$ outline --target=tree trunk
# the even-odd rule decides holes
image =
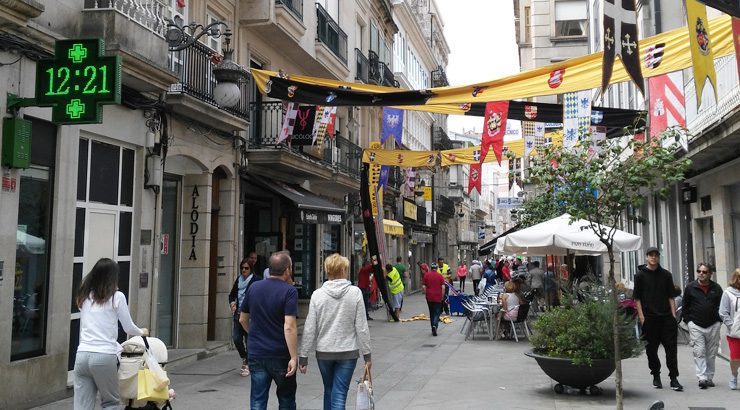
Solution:
[[[611,301],[614,307],[613,316],[613,336],[614,350],[615,372],[615,388],[616,410],[623,410],[623,381],[621,364],[620,337],[619,319],[618,298],[616,287],[616,281],[614,269],[615,262],[613,250],[613,246],[607,245],[609,261],[609,283],[611,290]]]

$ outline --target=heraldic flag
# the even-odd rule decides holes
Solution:
[[[381,139],[380,140],[382,145],[389,137],[393,137],[398,147],[402,146],[402,136],[404,116],[404,111],[400,109],[387,107],[383,109],[383,119]]]
[[[509,106],[509,101],[501,101],[497,102],[490,102],[486,104],[484,125],[482,134],[481,155],[481,163],[485,161],[489,149],[492,146],[499,166],[501,163],[504,141],[504,137],[506,130],[506,123]]]
[[[706,6],[700,3],[696,0],[686,0],[689,36],[695,86],[696,88],[697,108],[701,107],[702,94],[707,78],[711,84],[714,91],[715,101],[717,101],[716,76],[714,65],[713,46],[707,22]]]
[[[732,26],[733,40],[738,70],[740,76],[740,18],[732,18]]]
[[[477,190],[480,195],[481,192],[481,181],[482,173],[481,171],[482,167],[482,163],[470,164],[470,169],[468,185],[468,194],[474,190]]]
[[[678,71],[672,73],[650,78],[648,81],[649,95],[650,136],[654,137],[658,135],[670,126],[686,127],[685,110],[685,100],[683,86],[683,79],[682,72]]]
[[[602,75],[602,90],[606,90],[611,80],[615,58],[619,56],[628,75],[644,95],[644,81],[641,69],[639,51],[636,8],[634,0],[603,0],[603,46]]]

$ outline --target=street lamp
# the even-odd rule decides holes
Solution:
[[[217,82],[214,92],[214,100],[220,107],[231,107],[237,104],[241,98],[240,81],[248,81],[249,73],[232,60],[233,52],[230,46],[231,30],[226,23],[219,20],[205,26],[193,22],[184,26],[179,25],[170,19],[165,37],[171,51],[181,51],[191,46],[205,35],[215,38],[224,37],[223,59],[214,63],[213,74]]]

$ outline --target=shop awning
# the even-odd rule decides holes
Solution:
[[[404,228],[402,224],[396,221],[387,219],[383,219],[384,232],[391,235],[404,236]]]
[[[497,240],[500,238],[518,230],[519,230],[519,225],[515,225],[515,226],[495,237],[490,241],[479,247],[479,255],[487,255],[494,251],[496,246]]]
[[[301,222],[306,223],[317,223],[340,224],[345,220],[345,209],[300,187],[265,178],[257,177],[252,176],[252,179],[269,190],[293,202],[300,213]]]

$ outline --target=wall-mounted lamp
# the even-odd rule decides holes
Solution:
[[[216,104],[222,107],[232,107],[240,102],[242,94],[239,82],[248,82],[250,73],[233,61],[233,51],[230,46],[231,30],[225,22],[217,21],[205,26],[194,22],[183,26],[169,19],[168,28],[165,37],[171,51],[180,51],[191,46],[203,36],[207,35],[213,38],[224,37],[223,58],[213,62],[215,65],[212,71],[217,83],[213,93]]]

